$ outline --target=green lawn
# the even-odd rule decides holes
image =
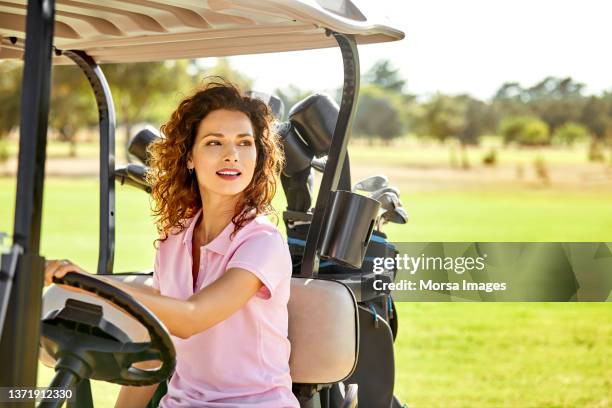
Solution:
[[[403,303],[398,306],[400,330],[395,344],[396,356],[396,393],[412,407],[522,407],[612,407],[612,326],[611,322],[612,305],[601,303],[594,304],[584,303]]]
[[[527,242],[531,241],[584,242],[608,242],[612,240],[612,192],[537,190],[522,189],[475,191],[436,191],[409,193],[409,186],[400,186],[402,192],[406,192],[406,198],[401,199],[411,219],[407,225],[390,224],[383,226],[391,240],[420,242],[437,241],[445,242],[452,241],[484,242],[509,241]]]
[[[612,405],[612,332],[610,304],[484,303],[405,303],[398,305],[400,330],[396,344],[396,393],[412,407],[606,407]],[[408,195],[404,204],[413,219],[410,224],[385,229],[394,241],[612,241],[611,192],[559,192],[551,189],[538,191],[499,191],[471,192],[449,191],[421,192]],[[92,179],[54,179],[47,181],[45,192],[41,252],[48,258],[68,258],[92,271],[97,263],[98,229],[98,202],[97,181]],[[115,271],[151,269],[155,231],[150,218],[148,196],[134,188],[117,186],[117,234]],[[12,230],[15,179],[0,178],[0,232]],[[96,406],[112,406],[119,388],[113,384],[93,383]],[[39,373],[39,385],[48,384],[52,371],[44,368]],[[273,203],[279,211],[285,206],[282,192]],[[400,186],[405,193],[410,186]]]
[[[387,146],[375,141],[374,147],[370,145],[364,140],[359,140],[349,145],[350,157],[356,163],[362,163],[374,159],[379,162],[382,155],[385,165],[393,165],[402,166],[406,165],[431,167],[438,165],[448,165],[451,155],[452,147],[451,142],[444,145],[431,140],[423,142],[411,137],[404,137]],[[588,144],[579,144],[573,147],[559,146],[550,146],[539,148],[530,148],[511,146],[503,147],[500,139],[496,137],[489,137],[482,141],[479,146],[468,146],[467,151],[468,157],[472,165],[480,164],[484,154],[494,148],[497,153],[497,157],[499,165],[521,163],[530,165],[537,156],[543,156],[548,164],[578,164],[587,163],[588,151]],[[455,147],[455,153],[459,156],[459,149]],[[604,153],[609,157],[609,152]]]

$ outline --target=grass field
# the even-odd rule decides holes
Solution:
[[[412,407],[612,407],[612,305],[603,303],[583,304],[539,303],[404,303],[398,305],[400,329],[396,343],[396,394]],[[522,186],[504,188],[494,185],[475,190],[446,188],[416,189],[407,181],[399,180],[404,204],[411,216],[411,222],[405,226],[389,226],[385,230],[393,241],[612,241],[612,189],[554,188],[534,189]],[[98,215],[97,180],[85,178],[76,179],[52,178],[47,181],[45,192],[41,252],[47,258],[69,258],[92,272],[97,264]],[[152,244],[155,234],[149,214],[148,196],[134,189],[118,186],[115,271],[151,269],[154,252]],[[15,180],[0,177],[0,231],[10,231],[12,226]],[[119,388],[113,384],[93,383],[95,406],[112,406]],[[364,147],[355,148],[353,157],[360,165],[381,158]],[[42,366],[38,377],[40,386],[49,383],[52,371]],[[279,214],[285,205],[282,192],[273,203]],[[576,156],[568,156],[567,163],[580,163]],[[398,155],[393,165],[401,166],[405,164]],[[444,153],[437,153],[440,162],[449,158]],[[384,157],[393,155],[388,149]]]

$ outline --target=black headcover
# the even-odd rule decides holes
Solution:
[[[310,167],[314,154],[295,131],[293,125],[289,122],[284,122],[277,125],[276,132],[280,135],[282,139],[285,157],[285,165],[283,172],[286,176],[291,177]]]
[[[148,146],[156,140],[160,138],[159,131],[148,124],[144,129],[141,130],[132,137],[128,144],[128,152],[136,157],[144,164],[148,166],[149,164],[149,156],[146,150]]]
[[[292,107],[289,113],[289,120],[295,127],[303,139],[314,152],[317,157],[327,154],[331,143],[339,112],[339,108],[337,104],[329,95],[323,94],[314,94],[302,100]]]

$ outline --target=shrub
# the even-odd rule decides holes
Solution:
[[[507,117],[503,119],[500,123],[498,131],[503,138],[504,143],[507,144],[516,141],[523,130],[525,126],[526,121],[530,120],[530,117],[518,116],[513,117]]]
[[[527,116],[517,116],[503,119],[500,124],[499,132],[503,137],[505,144],[515,142],[521,145],[530,146],[546,145],[550,143],[550,135],[548,125],[540,119]]]
[[[538,119],[534,119],[527,122],[523,132],[519,136],[517,142],[522,145],[531,146],[545,145],[550,144],[550,135],[548,125],[544,122]]]
[[[495,166],[497,163],[497,151],[495,148],[491,148],[490,150],[486,152],[482,159],[483,164],[487,166]]]
[[[552,140],[554,144],[572,146],[575,142],[585,140],[589,138],[589,132],[587,128],[581,124],[574,122],[566,122],[561,126],[556,129],[553,135]]]

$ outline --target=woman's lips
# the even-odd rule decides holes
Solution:
[[[240,175],[225,175],[219,174],[217,173],[218,176],[225,180],[234,180],[240,177]]]
[[[236,174],[228,174],[226,173],[232,173],[227,171],[222,171],[220,172],[216,172],[217,175],[221,178],[225,180],[231,181],[236,179],[240,177],[241,173],[239,172]]]

